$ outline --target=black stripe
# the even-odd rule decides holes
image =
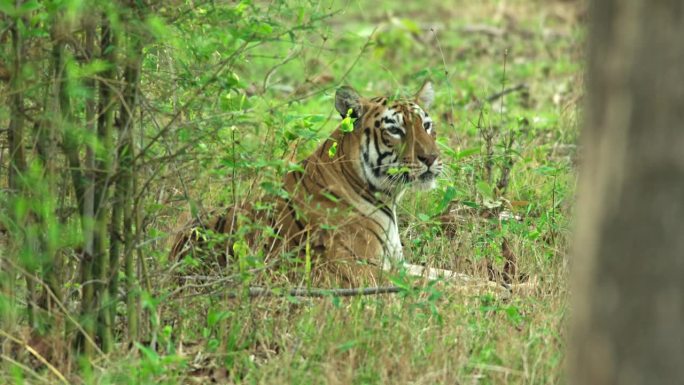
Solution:
[[[371,169],[375,177],[379,178],[380,177],[382,172],[381,169],[382,164],[380,162],[380,158],[378,158],[377,165],[371,165]]]
[[[388,206],[384,204],[378,204],[368,200],[364,195],[355,190],[363,199],[370,202],[373,206],[377,208],[388,216],[392,222],[394,222],[394,218],[392,213]],[[356,206],[349,202],[352,209],[366,218],[372,221],[377,225],[382,228],[382,224],[378,222],[364,213],[359,210]],[[330,191],[323,185],[317,181],[313,180],[312,181],[314,184],[337,199],[342,200],[340,197]],[[376,233],[370,229],[367,229],[377,237],[380,243],[384,245],[384,243],[377,233]],[[342,167],[343,175],[346,177],[345,169]],[[303,182],[305,188],[308,189]],[[289,201],[288,204],[289,207]]]
[[[379,165],[382,165],[382,160],[387,157],[394,154],[393,150],[388,152],[382,153],[379,156],[377,161]]]
[[[321,190],[337,199],[342,200],[338,195],[333,193],[328,187],[322,184],[313,178],[309,178],[305,179],[303,178],[299,180],[299,184],[306,190],[305,193],[312,196],[315,194],[312,192],[311,188],[307,187],[306,180],[309,180],[310,181]],[[339,148],[341,152],[342,150],[344,141],[339,143]],[[314,167],[318,168],[320,166],[318,163],[314,163]],[[323,175],[322,172],[318,174]]]
[[[296,170],[292,171],[291,171],[287,174],[289,174],[295,179],[295,183],[300,181],[303,177],[303,172]]]
[[[384,203],[376,198],[373,194],[379,190],[373,187],[369,180],[368,182],[371,187],[369,195],[367,188],[356,181],[359,180],[350,174],[350,170],[342,165],[340,167],[342,174],[353,189],[361,198],[368,202],[389,217],[392,222],[394,222],[394,215],[390,208]],[[341,140],[338,144],[338,154],[345,156],[344,148],[345,149],[346,140]],[[370,130],[365,130],[367,146],[369,146],[370,136]],[[313,181],[316,185],[327,192],[329,192],[327,188],[316,181]],[[348,202],[352,207],[356,211],[363,216],[365,216],[365,214],[357,209],[352,202]],[[332,194],[336,199],[342,199],[334,194]],[[314,167],[318,168],[319,166],[316,162]],[[384,227],[375,221],[379,227]],[[378,148],[378,154],[380,152],[376,142],[376,148]],[[351,136],[348,136],[349,140],[351,140]],[[313,180],[313,178],[309,178],[308,179]],[[307,186],[304,187],[308,190]],[[393,152],[388,153],[392,154]]]
[[[348,171],[342,167],[342,173],[345,178],[350,185],[355,185],[354,191],[363,199],[386,214],[393,222],[393,215],[391,209],[385,204],[373,196],[373,192],[379,191],[371,185],[371,194],[366,193],[366,189],[361,185],[356,182],[355,178],[349,175]]]
[[[294,221],[299,231],[303,231],[305,227],[305,226],[301,221],[297,219],[296,212],[292,205],[292,203],[290,199],[285,199],[286,204],[289,211],[289,213]]]
[[[342,168],[342,173],[346,180],[352,185],[357,187],[352,189],[365,200],[372,204],[373,206],[377,206],[379,202],[366,194],[364,194],[364,189],[362,185],[356,182],[355,178],[349,175],[349,173],[346,169]]]
[[[336,194],[331,191],[328,187],[323,185],[317,181],[313,180],[312,181],[321,191],[334,197],[335,199],[342,200],[342,198]],[[310,193],[310,189],[304,185],[304,186],[307,190],[307,191],[310,195],[314,195]]]
[[[346,245],[342,243],[341,242],[341,246],[354,257],[358,257],[358,255],[350,248]],[[368,257],[366,256],[359,256],[362,257]]]
[[[373,143],[376,150],[377,154],[380,154],[381,152],[379,147],[377,135],[377,131],[374,130],[373,133],[374,139],[374,143]]]
[[[376,232],[369,228],[367,228],[368,231],[375,236],[375,237],[382,246],[384,251],[387,252],[388,250],[386,245],[388,240],[389,240],[388,237],[384,238],[384,239],[378,234]],[[375,221],[373,221],[377,224],[381,227],[383,227]],[[367,219],[371,219],[372,220],[373,219],[369,218]]]
[[[368,151],[370,147],[370,130],[367,128],[364,132],[364,133],[366,136],[366,151]]]
[[[381,139],[383,143],[386,147],[391,148],[393,147],[391,143],[385,139],[385,137],[381,135]]]
[[[224,231],[223,227],[225,226],[226,220],[226,215],[224,214],[225,215],[220,215],[217,221],[216,227],[215,225],[213,230],[219,233],[223,233]]]
[[[327,138],[322,144],[319,152],[318,157],[321,158],[326,149],[326,146],[327,142],[331,139]]]

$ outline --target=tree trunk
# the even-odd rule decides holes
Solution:
[[[101,299],[100,304],[99,318],[101,323],[100,330],[104,350],[109,350],[111,343],[113,331],[113,323],[116,316],[118,265],[115,255],[108,253],[106,240],[108,235],[107,221],[108,213],[108,203],[112,172],[112,162],[111,155],[114,150],[112,145],[115,99],[112,89],[116,83],[116,72],[118,47],[107,15],[103,13],[101,30],[100,51],[103,60],[109,63],[109,68],[102,73],[102,80],[99,85],[99,95],[97,137],[99,142],[103,149],[96,161],[95,190],[94,211],[96,215],[93,239],[94,252],[93,257],[93,276],[102,282],[106,282],[106,287],[99,294]],[[111,220],[113,225],[115,220],[113,216]]]
[[[8,135],[10,158],[8,174],[8,185],[11,190],[18,190],[20,185],[19,178],[26,168],[26,163],[24,151],[24,142],[23,138],[24,130],[23,92],[21,78],[22,60],[25,56],[22,38],[17,24],[19,20],[17,18],[10,28],[12,39],[12,53],[13,57],[12,68],[12,75],[10,81],[10,109],[11,119],[9,124]]]
[[[9,103],[10,113],[10,120],[8,130],[9,159],[8,186],[11,192],[17,196],[23,196],[23,184],[20,179],[26,168],[26,160],[24,150],[24,92],[22,83],[22,61],[25,56],[25,51],[22,36],[18,27],[19,19],[16,18],[10,28],[12,43],[12,69],[10,81],[10,99]],[[35,287],[30,277],[26,277],[28,295],[27,302],[27,314],[29,325],[33,326],[35,322],[34,311],[33,307]],[[14,289],[14,279],[11,270],[8,276],[7,291],[11,293]],[[21,5],[18,0],[15,5]],[[10,294],[10,298],[15,297]]]
[[[95,188],[96,182],[94,149],[91,143],[87,143],[83,175],[84,179],[83,192],[84,193],[81,217],[81,223],[83,234],[83,249],[80,269],[81,273],[81,280],[84,285],[82,291],[82,315],[93,318],[94,310],[97,306],[95,299],[95,285],[93,278],[94,235],[95,223]],[[97,24],[94,14],[87,14],[84,18],[84,47],[87,62],[91,62],[95,59],[94,54]],[[87,132],[96,135],[95,121],[96,117],[96,108],[94,96],[86,99],[85,104],[85,124]],[[94,79],[89,79],[84,83],[92,95],[96,95],[96,85]],[[85,356],[92,356],[92,348],[91,344],[84,344]],[[92,318],[87,330],[91,336],[95,335],[94,321]],[[101,283],[97,283],[98,292],[106,291],[107,287]],[[108,339],[103,338],[103,351],[108,352]]]
[[[133,341],[137,340],[139,319],[137,301],[138,303],[139,289],[137,275],[137,266],[133,246],[134,235],[133,226],[135,218],[133,198],[134,194],[133,187],[135,150],[133,141],[134,113],[137,107],[142,57],[142,46],[137,36],[132,36],[128,60],[126,64],[124,77],[125,85],[124,102],[121,107],[120,114],[121,118],[120,125],[119,170],[120,175],[117,184],[117,195],[123,216],[123,232],[126,281],[126,292],[129,340]]]
[[[680,384],[684,376],[684,164],[684,44],[680,41],[684,33],[684,3],[678,0],[649,1],[645,0],[605,0],[593,2],[587,83],[588,95],[583,141],[586,152],[581,176],[576,248],[573,326],[569,361],[572,380],[576,384]]]

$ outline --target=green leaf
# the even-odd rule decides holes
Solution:
[[[211,308],[210,308],[207,315],[207,325],[209,328],[213,328],[215,326],[221,321],[228,318],[229,316],[229,312],[225,311],[218,310]]]
[[[15,2],[11,0],[0,0],[0,13],[3,13],[11,17],[20,17],[25,15],[41,7],[37,0],[29,0],[25,2],[18,7],[16,7]]]
[[[408,31],[412,33],[419,34],[421,33],[421,30],[419,26],[415,21],[408,19],[403,19],[402,18],[401,23]]]
[[[8,0],[0,0],[0,13],[6,14],[7,15],[11,17],[15,16],[15,12],[17,11],[15,6],[14,1]]]
[[[448,156],[454,160],[458,160],[474,155],[478,154],[482,151],[479,147],[475,148],[475,147],[462,150],[463,151],[455,151],[450,147],[448,143],[438,140],[437,142],[440,146],[440,148],[444,153],[444,154]]]
[[[248,255],[249,251],[249,247],[245,241],[243,240],[238,240],[232,246],[234,254],[238,259],[241,259]]]
[[[335,203],[339,202],[339,198],[329,193],[322,191],[324,192],[321,192],[322,195],[331,201]]]
[[[389,278],[392,283],[396,286],[400,287],[402,290],[406,291],[410,291],[411,287],[410,283],[406,280],[406,277],[402,275],[403,276],[392,276]]]
[[[358,341],[352,340],[350,341],[348,341],[337,346],[337,350],[340,352],[345,352],[352,349],[353,348],[358,344]]]
[[[336,155],[337,149],[337,142],[333,142],[333,143],[328,150],[328,157],[332,159]]]
[[[537,173],[546,176],[556,176],[560,170],[557,168],[546,165],[544,165],[539,167],[534,171]]]
[[[521,324],[523,321],[523,317],[521,313],[517,307],[513,305],[512,305],[504,309],[505,310],[508,318],[513,324],[517,325]]]
[[[244,109],[247,105],[247,100],[245,94],[238,94],[228,93],[223,96],[220,100],[220,108],[224,111],[229,112],[240,111]]]
[[[354,111],[351,109],[349,109],[344,119],[343,119],[340,127],[341,131],[345,132],[346,133],[353,132],[354,128],[354,123],[356,119],[352,119],[351,115]]]
[[[160,41],[162,41],[166,38],[171,34],[168,27],[162,18],[155,15],[151,15],[146,22],[150,32],[154,37]]]
[[[153,350],[137,342],[134,342],[135,346],[139,349],[148,360],[154,362],[158,362],[159,360],[159,355]]]
[[[440,202],[436,207],[434,211],[435,215],[437,213],[441,213],[456,196],[458,194],[458,190],[452,186],[447,186],[442,196],[442,198]]]
[[[406,166],[399,168],[395,167],[391,167],[387,172],[388,175],[395,175],[399,174],[408,173],[410,172],[410,169],[407,167]]]
[[[75,75],[79,77],[89,77],[99,73],[103,72],[111,67],[111,65],[109,62],[99,59],[95,59],[83,65],[75,71]]]
[[[253,32],[257,35],[261,37],[265,37],[269,35],[273,32],[273,28],[271,25],[264,23],[258,23],[260,24],[256,24],[253,28]]]
[[[479,193],[485,197],[489,198],[493,198],[493,189],[491,185],[485,181],[480,180],[482,181],[478,181],[476,186]]]

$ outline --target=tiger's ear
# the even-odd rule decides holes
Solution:
[[[422,107],[428,109],[434,100],[435,92],[431,81],[427,80],[422,86],[415,96],[415,101]]]
[[[363,114],[363,110],[360,95],[352,88],[348,86],[344,86],[337,89],[335,97],[335,106],[337,110],[343,118],[347,116],[348,109],[352,109],[351,117],[358,118]]]

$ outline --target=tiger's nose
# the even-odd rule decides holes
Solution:
[[[438,157],[437,155],[433,154],[429,155],[422,155],[418,156],[418,159],[427,166],[429,167],[435,162]]]

